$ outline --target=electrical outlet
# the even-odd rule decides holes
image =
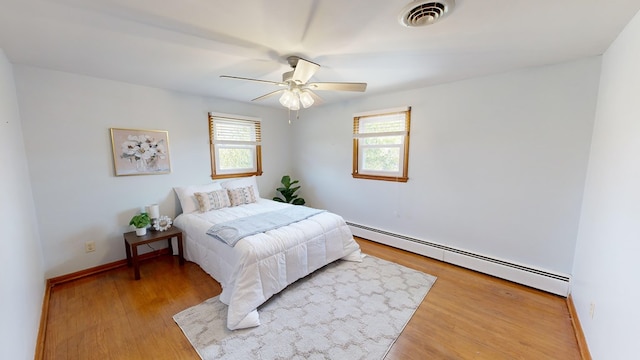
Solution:
[[[590,303],[590,307],[589,312],[590,318],[594,319],[595,307],[595,303],[591,302],[593,303]]]
[[[95,250],[95,241],[89,241],[85,242],[85,252],[89,253],[90,252],[94,252]]]

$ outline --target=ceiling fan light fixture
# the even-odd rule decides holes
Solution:
[[[296,111],[300,109],[300,101],[298,97],[294,96],[291,104],[289,107],[290,110]]]
[[[311,95],[308,90],[304,90],[300,93],[299,100],[300,98],[300,102],[304,108],[307,108],[313,105],[314,101],[313,97]]]
[[[280,102],[283,106],[295,111],[300,109],[300,100],[296,91],[289,90],[285,90],[279,100]]]
[[[285,107],[289,107],[292,103],[294,96],[293,92],[289,90],[285,90],[282,95],[279,99],[279,102]]]

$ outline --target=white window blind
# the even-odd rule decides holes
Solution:
[[[261,141],[261,135],[260,122],[251,120],[242,120],[218,117],[213,117],[213,124],[212,128],[214,141],[218,144],[232,144],[255,145],[259,145]]]
[[[408,128],[408,124],[405,113],[397,113],[393,114],[387,114],[379,116],[359,117],[354,123],[354,133],[357,138],[377,137],[388,136],[403,136],[407,134]]]

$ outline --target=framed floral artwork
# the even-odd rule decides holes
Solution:
[[[168,139],[168,132],[159,130],[146,130],[130,129],[110,128],[111,134],[115,174],[117,176],[161,174],[171,173]]]

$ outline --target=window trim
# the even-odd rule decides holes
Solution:
[[[261,132],[261,120],[257,118],[227,114],[208,112],[209,143],[210,151],[211,179],[221,179],[243,177],[247,177],[256,175],[258,176],[262,175]],[[247,122],[253,123],[255,127],[255,134],[256,140],[249,142],[239,142],[238,145],[250,145],[255,146],[255,165],[256,171],[244,172],[235,172],[231,173],[227,172],[221,173],[217,173],[216,160],[217,159],[216,146],[222,144],[217,144],[214,140],[214,123],[216,118]]]
[[[354,114],[353,131],[353,163],[352,174],[353,178],[399,182],[408,182],[409,150],[411,107],[406,107],[396,108],[372,111],[364,113]],[[359,168],[359,163],[361,157],[359,139],[363,137],[359,133],[359,128],[360,118],[376,117],[395,114],[399,114],[404,112],[405,118],[405,127],[406,131],[382,133],[388,135],[402,135],[404,138],[403,144],[399,145],[400,149],[401,163],[402,168],[400,172],[402,176],[389,176],[371,173],[360,173]]]

